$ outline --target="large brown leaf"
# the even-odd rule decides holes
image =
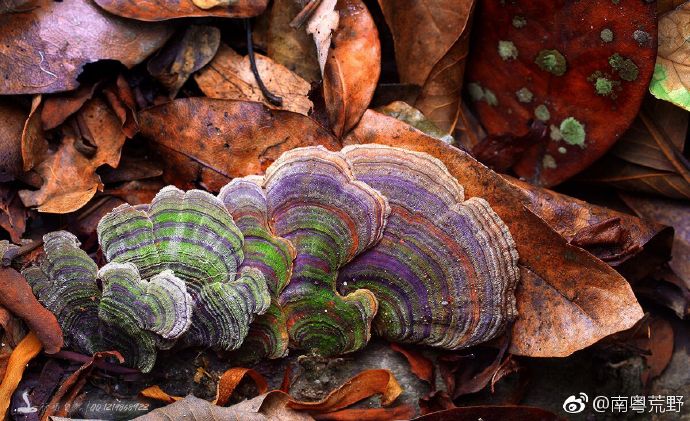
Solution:
[[[191,0],[95,0],[96,4],[112,14],[128,18],[144,21],[159,21],[171,19],[190,17],[222,17],[229,18],[252,17],[261,14],[268,4],[268,0],[238,0],[224,6],[219,6],[206,9],[200,8]]]
[[[0,66],[0,73],[4,76],[0,82],[0,95],[56,92],[74,89],[80,84],[76,80],[85,64],[106,59],[118,60],[128,67],[134,66],[163,45],[172,32],[171,28],[158,24],[143,25],[105,13],[88,0],[66,0],[62,1],[38,0],[35,8],[23,13],[0,15]]]
[[[460,106],[460,97],[466,58],[468,54],[471,17],[475,0],[424,0],[420,1],[406,0],[378,0],[393,36],[397,68],[402,82],[418,84],[422,89],[414,105],[437,125],[448,133],[453,131],[456,125]]]
[[[0,270],[0,305],[25,321],[28,326],[37,336],[47,353],[56,353],[63,347],[63,333],[55,316],[40,304],[33,294],[31,287],[23,276],[14,269],[3,266]]]
[[[166,165],[166,181],[185,187],[192,187],[196,181],[207,189],[216,191],[234,177],[260,173],[285,151],[301,146],[320,144],[336,151],[341,146],[330,133],[308,117],[296,113],[269,109],[260,103],[202,98],[177,99],[166,104],[148,109],[139,114],[142,134],[149,139],[163,157]]]
[[[619,1],[603,0],[577,2],[562,0],[538,0],[527,2],[505,2],[498,0],[482,0],[476,16],[473,36],[477,41],[472,47],[465,80],[479,117],[490,136],[473,150],[481,160],[502,169],[511,168],[519,175],[535,184],[549,186],[557,184],[586,168],[607,151],[632,122],[636,115],[653,71],[656,54],[656,9],[653,3],[641,1]]]
[[[344,140],[345,144],[360,143],[380,143],[429,153],[442,161],[465,188],[466,195],[484,197],[508,226],[517,246],[520,257],[522,280],[518,287],[517,298],[519,316],[513,327],[511,353],[542,357],[565,356],[586,347],[608,335],[629,328],[642,317],[642,311],[628,283],[613,269],[581,248],[571,245],[540,218],[529,210],[529,203],[521,191],[465,153],[423,133],[393,118],[368,110],[358,125]]]
[[[355,126],[369,105],[374,93],[380,72],[381,50],[376,26],[368,10],[361,0],[337,0],[336,9],[340,16],[338,29],[334,32],[329,53],[324,67],[323,78],[324,97],[328,115],[332,130],[339,138]]]

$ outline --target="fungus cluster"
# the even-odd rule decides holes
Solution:
[[[356,145],[333,153],[321,147],[300,148],[285,153],[267,169],[266,175],[234,179],[216,196],[197,190],[184,192],[170,185],[159,192],[149,206],[121,205],[103,218],[98,225],[99,242],[108,263],[99,270],[72,234],[62,231],[46,235],[44,261],[23,271],[40,301],[56,315],[65,332],[67,345],[85,354],[112,348],[122,352],[127,364],[148,372],[154,365],[157,351],[175,346],[202,346],[226,351],[245,350],[258,357],[278,358],[294,347],[327,357],[362,349],[373,332],[392,341],[456,349],[480,343],[499,335],[516,315],[514,290],[519,277],[515,245],[508,229],[485,200],[476,197],[465,200],[462,187],[440,161],[426,154],[380,145]]]

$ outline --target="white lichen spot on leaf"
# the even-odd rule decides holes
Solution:
[[[506,61],[516,59],[518,56],[518,49],[512,41],[500,40],[498,44],[498,53],[502,60]]]

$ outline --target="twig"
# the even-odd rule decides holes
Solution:
[[[294,29],[300,29],[312,15],[321,3],[321,0],[310,0],[304,7],[295,17],[288,25]]]
[[[276,106],[282,106],[283,102],[282,98],[270,92],[263,82],[259,74],[255,59],[252,36],[251,24],[248,18],[244,20],[247,40],[248,55],[249,57],[251,69],[257,83],[263,95],[267,100],[270,103]]]

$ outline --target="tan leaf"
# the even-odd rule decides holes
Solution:
[[[660,17],[658,24],[658,54],[653,77],[649,86],[650,92],[659,99],[668,101],[686,109],[690,111],[690,41],[690,2],[687,2],[672,10]]]
[[[304,28],[294,28],[289,24],[292,20],[301,10],[299,2],[292,0],[274,0],[269,16],[267,40],[267,55],[278,63],[282,64],[309,82],[315,82],[321,80],[321,72],[316,51],[316,46],[312,36],[306,32]]]
[[[306,31],[313,36],[316,47],[318,61],[322,75],[331,45],[331,40],[333,33],[339,26],[339,13],[334,10],[336,6],[337,0],[322,0],[310,19],[307,24]]]
[[[312,109],[313,105],[308,96],[310,84],[306,81],[282,65],[263,55],[255,54],[258,72],[269,91],[283,98],[283,104],[280,108],[269,103],[263,95],[251,70],[249,56],[241,56],[225,44],[221,44],[215,57],[208,65],[194,76],[199,87],[209,98],[244,100],[261,102],[270,108],[284,109],[306,115]]]

